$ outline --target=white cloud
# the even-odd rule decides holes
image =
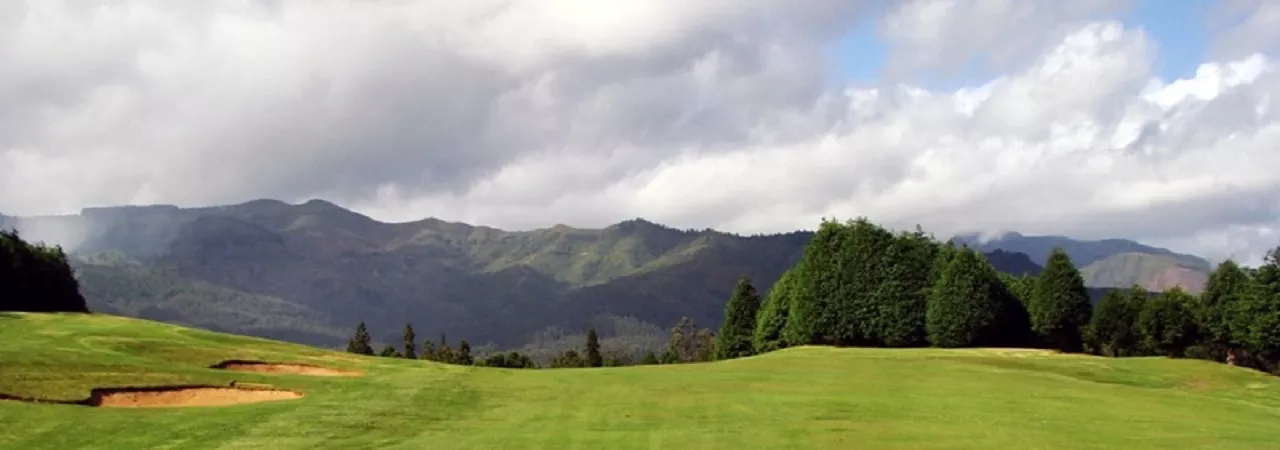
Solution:
[[[824,48],[870,8],[853,2],[643,2],[617,9],[590,2],[142,2],[86,8],[83,3],[31,1],[0,15],[27,19],[0,26],[0,58],[17,69],[0,71],[0,212],[25,214],[68,212],[89,204],[148,203],[209,204],[272,197],[293,201],[322,196],[390,221],[432,216],[502,227],[599,226],[637,215],[677,226],[753,232],[813,227],[821,217],[865,216],[899,228],[921,224],[935,233],[1004,230],[1092,237],[1129,237],[1214,257],[1253,257],[1275,242],[1280,223],[1280,146],[1280,74],[1272,47],[1232,36],[1269,36],[1267,4],[1257,5],[1239,26],[1223,33],[1224,52],[1186,80],[1158,80],[1150,72],[1157,45],[1138,30],[1094,17],[1116,10],[1116,2],[908,1],[895,3],[881,25],[891,47],[891,74],[957,68],[975,55],[985,56],[996,77],[961,89],[926,88],[909,75],[871,88],[831,88]]]

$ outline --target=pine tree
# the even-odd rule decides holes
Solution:
[[[1232,325],[1233,336],[1236,341],[1243,343],[1251,354],[1254,365],[1263,370],[1280,372],[1280,246],[1268,252],[1263,264],[1253,271],[1252,281]]]
[[[997,322],[1000,306],[994,297],[996,277],[985,260],[973,250],[960,249],[954,255],[942,254],[942,258],[951,258],[942,264],[942,271],[935,279],[926,312],[926,327],[930,344],[939,347],[964,347],[982,344],[992,335]]]
[[[425,360],[437,360],[437,351],[433,342],[429,339],[424,339],[422,347],[422,352],[419,354],[419,358]]]
[[[576,368],[585,366],[585,362],[576,350],[568,349],[556,356],[551,362],[551,367],[556,368]]]
[[[1060,248],[1055,248],[1048,259],[1042,272],[1037,280],[1034,293],[1028,308],[1033,327],[1047,345],[1064,352],[1079,352],[1083,350],[1083,331],[1091,320],[1092,306],[1082,277],[1065,251]]]
[[[753,339],[754,352],[758,354],[784,348],[788,346],[784,337],[784,332],[797,286],[801,282],[799,270],[793,267],[783,273],[770,290],[758,314]]]
[[[379,356],[384,357],[401,357],[401,356],[394,346],[388,344],[383,348],[379,354]]]
[[[760,299],[749,277],[741,276],[734,291],[725,308],[725,319],[717,336],[714,348],[714,359],[721,360],[749,356],[753,354],[754,347],[752,341],[753,335],[756,328],[756,318],[760,305]]]
[[[407,322],[404,329],[403,338],[404,351],[403,356],[409,359],[417,359],[416,346],[416,335],[411,324]]]
[[[588,330],[586,341],[586,358],[585,362],[588,367],[602,367],[604,363],[600,350],[600,346],[597,333],[594,327],[593,327]]]
[[[474,361],[471,352],[471,348],[469,344],[466,340],[461,340],[459,344],[457,355],[452,359],[453,363],[463,365],[473,365]]]
[[[1197,312],[1199,321],[1203,324],[1208,342],[1213,348],[1214,352],[1235,362],[1230,356],[1242,343],[1235,339],[1232,324],[1238,321],[1238,313],[1249,290],[1251,279],[1233,260],[1227,260],[1220,264],[1212,273],[1201,296],[1201,305]]]
[[[1115,290],[1108,291],[1095,307],[1087,333],[1093,351],[1099,354],[1118,357],[1125,356],[1135,356],[1141,353],[1142,340],[1137,331],[1137,319],[1143,308],[1146,291],[1136,285],[1127,292]]]
[[[364,322],[360,321],[353,335],[349,340],[347,352],[366,355],[373,355],[373,350],[370,345],[371,339],[368,333]]]
[[[1144,342],[1144,346],[1162,355],[1177,357],[1182,357],[1188,347],[1196,343],[1200,338],[1194,310],[1195,298],[1177,286],[1145,302],[1137,318],[1137,330]]]
[[[931,272],[939,245],[918,227],[915,232],[908,233],[904,232],[892,237],[887,248],[879,253],[881,260],[877,268],[884,273],[871,292],[876,306],[875,323],[872,330],[874,339],[872,343],[892,347],[907,347],[920,346],[927,343],[925,318],[932,277]]]
[[[799,265],[804,273],[803,282],[798,284],[784,332],[787,341],[793,345],[816,345],[835,344],[838,336],[840,301],[840,266],[838,249],[845,235],[844,226],[837,221],[824,219],[806,247]]]

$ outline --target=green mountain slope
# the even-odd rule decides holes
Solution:
[[[579,229],[562,226],[526,231],[509,231],[433,219],[387,224],[318,199],[294,205],[272,200],[257,200],[241,204],[201,208],[146,206],[88,208],[77,215],[6,219],[4,226],[18,226],[25,235],[72,242],[82,285],[92,309],[324,346],[341,346],[357,322],[365,320],[376,342],[397,342],[404,323],[412,322],[420,335],[470,340],[473,345],[490,344],[506,348],[523,346],[551,326],[578,331],[602,317],[623,316],[666,328],[685,316],[702,326],[715,327],[722,318],[724,304],[740,274],[751,276],[759,290],[766,292],[779,275],[798,260],[813,233],[801,232],[760,236],[741,236],[712,231],[678,230],[635,218],[601,229]],[[988,256],[998,270],[1016,274],[1039,273],[1040,267],[1019,252],[991,252]]]
[[[0,448],[29,449],[108,448],[305,448],[607,448],[611,449],[936,448],[1272,448],[1280,436],[1274,421],[1280,414],[1280,380],[1261,373],[1203,361],[1156,358],[1115,359],[1014,350],[861,349],[795,348],[750,358],[713,363],[585,369],[518,370],[442,365],[426,361],[356,356],[281,343],[109,316],[4,314],[0,318],[0,395],[54,400],[83,400],[94,387],[257,384],[301,393],[301,398],[252,404],[198,407],[104,408],[0,400]],[[299,362],[360,372],[356,377],[322,377],[225,371],[209,367],[227,359]]]

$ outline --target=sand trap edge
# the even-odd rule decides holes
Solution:
[[[209,367],[213,369],[251,373],[318,376],[343,377],[360,376],[364,373],[355,370],[326,367],[312,364],[289,362],[275,362],[252,360],[237,360],[233,359],[220,362]]]

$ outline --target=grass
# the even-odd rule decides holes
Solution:
[[[440,365],[429,362],[359,357],[294,345],[110,316],[0,314],[0,394],[69,400],[85,398],[92,387],[241,382],[262,383],[305,392],[303,399],[235,406],[150,409],[121,409],[0,401],[0,448],[274,448],[513,448],[526,449],[963,448],[1277,448],[1280,444],[1280,380],[1255,372],[1202,361],[1151,358],[1117,359],[994,350],[904,350],[797,348],[741,360],[695,365],[529,371]],[[227,372],[206,368],[225,359],[251,359],[310,363],[365,371],[362,377],[317,377]]]

